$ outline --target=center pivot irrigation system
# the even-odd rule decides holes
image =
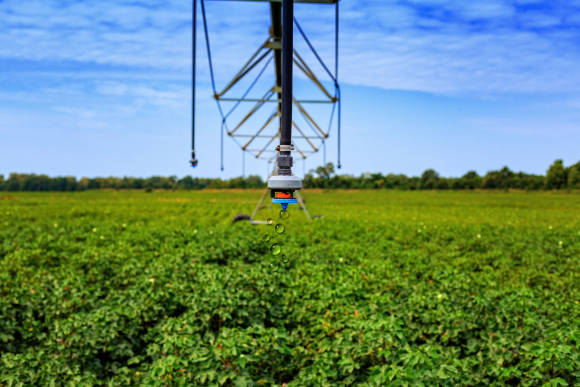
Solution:
[[[221,117],[221,139],[220,144],[221,166],[223,171],[223,142],[224,132],[238,144],[243,152],[251,153],[255,158],[275,162],[268,180],[268,188],[262,196],[251,216],[239,215],[234,220],[249,219],[252,224],[263,224],[268,222],[255,219],[268,192],[273,203],[281,204],[283,211],[292,203],[298,203],[307,217],[311,219],[303,199],[298,191],[302,188],[302,180],[291,172],[294,162],[293,152],[303,160],[326,146],[326,142],[333,127],[337,127],[337,167],[341,167],[340,157],[341,145],[341,103],[338,73],[339,0],[226,0],[244,2],[268,2],[270,7],[271,24],[268,38],[224,87],[220,92],[216,87],[215,77],[206,10],[206,3],[220,0],[200,0],[200,5],[213,95]],[[308,3],[334,5],[334,74],[327,66],[294,16],[294,1],[298,3]],[[197,15],[197,0],[193,0],[192,13],[192,139],[191,164],[194,168],[198,162],[195,153],[195,114]],[[293,92],[293,70],[294,64],[322,94],[323,98],[311,99],[297,98]],[[298,53],[294,46],[294,24],[316,62],[329,78],[334,90],[329,90],[314,72],[303,56]],[[275,81],[260,98],[247,97],[273,61]],[[327,131],[323,129],[305,107],[312,104],[332,104]],[[248,132],[249,120],[270,103],[275,103],[276,107],[266,118],[265,122]],[[240,97],[229,97],[229,92],[253,71],[255,77]],[[229,127],[228,122],[235,110],[250,103],[252,108],[233,126]],[[310,131],[304,131],[291,116],[294,106]],[[280,143],[275,147],[271,144],[278,139]],[[224,107],[224,103],[230,103],[228,111]],[[298,135],[292,135],[293,128]]]

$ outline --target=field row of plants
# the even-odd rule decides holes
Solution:
[[[87,192],[71,193],[0,193],[0,386],[49,385],[217,385],[255,386],[414,385],[578,385],[580,376],[580,195],[539,193],[490,193],[363,191],[305,192],[310,210],[325,217],[309,223],[300,211],[292,207],[281,236],[270,227],[230,222],[234,214],[251,211],[259,192]],[[288,263],[272,255],[265,234],[282,244]],[[264,210],[264,217],[276,218],[279,209]]]

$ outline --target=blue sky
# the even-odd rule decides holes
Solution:
[[[471,169],[483,173],[507,165],[516,170],[542,174],[554,159],[563,158],[566,165],[580,161],[580,0],[473,0],[342,0],[340,74],[343,90],[343,173],[358,174],[367,171],[392,172],[416,175],[431,167],[446,176],[458,176]],[[82,176],[128,175],[135,176],[166,175],[241,176],[241,150],[226,137],[225,172],[219,170],[219,117],[211,92],[205,51],[199,46],[198,134],[197,148],[200,165],[196,170],[189,167],[189,88],[191,5],[184,1],[144,1],[0,0],[0,173],[25,172]],[[269,13],[265,3],[206,2],[211,38],[214,49],[217,84],[223,85],[267,36]],[[324,5],[297,5],[295,14],[325,59],[332,66],[332,8]],[[246,173],[266,174],[267,165],[246,155]],[[296,165],[298,175],[322,162],[322,153]],[[310,91],[305,78],[296,72],[297,89],[305,98]],[[327,147],[327,161],[336,161],[336,137],[332,135]],[[297,49],[306,51],[303,42],[297,39]],[[319,111],[322,120],[327,119],[323,110]]]

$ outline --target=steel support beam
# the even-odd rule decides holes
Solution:
[[[226,102],[253,102],[276,103],[281,103],[281,99],[278,100],[270,99],[263,101],[262,99],[252,98],[228,98],[220,97],[216,99]],[[298,100],[302,104],[332,104],[335,103],[331,100]]]
[[[301,3],[320,4],[335,4],[340,0],[293,0],[297,3]],[[276,3],[280,4],[283,0],[208,0],[211,1],[236,1],[257,2],[263,2]]]

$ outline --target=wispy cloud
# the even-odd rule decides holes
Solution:
[[[580,85],[580,72],[577,68],[580,58],[580,29],[564,19],[580,13],[580,9],[574,6],[560,6],[556,4],[514,4],[510,1],[494,0],[473,2],[448,0],[414,0],[383,5],[382,10],[385,14],[402,8],[413,11],[414,17],[405,17],[406,24],[395,24],[389,29],[351,28],[359,22],[346,23],[344,34],[346,42],[343,52],[343,61],[347,70],[345,80],[355,83],[390,88],[408,89],[434,92],[474,94],[496,92],[552,92],[575,91]],[[372,26],[374,17],[382,14],[374,12],[366,17],[363,22]],[[345,7],[354,7],[353,3],[345,3]],[[358,64],[359,71],[353,71]]]
[[[580,87],[580,73],[577,69],[580,58],[580,2],[563,2],[488,0],[475,2],[459,0],[414,0],[386,2],[382,0],[342,1],[341,79],[348,83],[379,87],[449,93],[530,92],[562,92],[576,90]],[[152,2],[147,3],[111,0],[70,2],[29,0],[25,1],[8,0],[0,4],[0,60],[73,61],[88,67],[100,65],[126,66],[150,70],[162,76],[186,80],[189,64],[191,4],[182,1]],[[267,4],[206,3],[219,76],[226,79],[267,35],[268,21]],[[297,5],[297,14],[325,57],[332,62],[332,9],[324,6]],[[203,62],[200,68],[202,80],[208,76]],[[200,44],[200,55],[205,50]]]

